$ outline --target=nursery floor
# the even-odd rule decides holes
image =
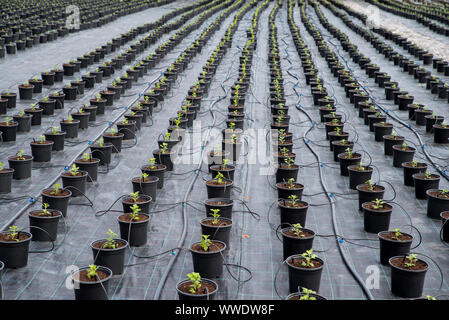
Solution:
[[[114,158],[111,171],[99,175],[98,183],[89,184],[87,193],[94,206],[88,206],[85,198],[71,200],[65,225],[61,224],[55,250],[45,253],[31,253],[27,268],[3,271],[4,299],[74,299],[73,289],[66,288],[67,266],[84,266],[92,263],[91,242],[104,237],[108,227],[118,233],[117,212],[110,212],[100,217],[95,217],[95,212],[107,209],[119,197],[132,191],[131,178],[140,174],[140,168],[152,155],[152,150],[157,149],[157,137],[164,133],[170,117],[175,114],[206,60],[215,48],[234,16],[235,11],[224,22],[183,74],[150,123],[137,134],[137,144]],[[177,247],[185,223],[186,237],[182,247],[186,248],[200,239],[201,231],[199,222],[205,215],[203,203],[207,196],[204,180],[210,177],[204,163],[199,173],[193,172],[198,164],[188,164],[188,158],[197,159],[204,144],[206,150],[214,147],[214,128],[223,129],[231,87],[238,76],[238,61],[255,9],[246,14],[234,36],[233,44],[220,64],[207,97],[202,101],[201,128],[194,127],[193,141],[203,141],[196,147],[185,146],[182,150],[184,163],[176,164],[174,172],[167,175],[165,187],[159,191],[152,210],[147,246],[127,250],[125,272],[111,280],[109,294],[112,299],[153,299],[161,278],[172,255],[167,254],[151,259],[138,258],[133,255],[152,256]],[[218,281],[220,286],[216,299],[278,299],[288,294],[287,266],[282,264],[282,244],[277,238],[274,230],[279,223],[276,190],[272,188],[275,178],[263,174],[266,164],[250,164],[244,156],[236,172],[232,197],[235,201],[230,247],[226,254],[227,263],[240,265],[251,270],[252,280],[245,282],[249,275],[245,270],[230,266]],[[300,104],[318,124],[320,115],[313,103],[287,23],[286,3],[277,13],[278,39],[291,126],[295,141],[296,164],[309,165],[299,169],[298,181],[306,186],[304,200],[310,203],[306,227],[325,237],[316,237],[314,251],[325,263],[321,281],[320,294],[330,299],[365,299],[363,292],[344,265],[335,241],[330,208],[320,184],[316,159],[302,140],[303,134],[311,126],[305,115],[292,106]],[[372,179],[388,180],[395,188],[397,202],[406,210],[423,237],[423,242],[415,251],[429,256],[441,266],[445,279],[449,276],[447,248],[439,241],[440,221],[429,220],[425,215],[426,201],[415,199],[412,188],[404,187],[402,170],[391,166],[392,159],[383,155],[383,144],[375,141],[368,129],[359,118],[336,79],[330,73],[325,60],[320,56],[313,40],[301,23],[299,9],[296,5],[294,12],[295,20],[328,89],[345,112],[351,137],[358,136],[359,143],[354,149],[369,152],[377,169]],[[41,71],[87,52],[133,26],[153,21],[179,5],[185,5],[188,1],[178,1],[171,4],[123,17],[102,28],[77,33],[41,48],[32,49],[14,58],[0,61],[0,70],[7,70],[8,77],[0,76],[0,88],[14,87],[18,83]],[[348,186],[348,180],[340,175],[338,165],[331,156],[323,125],[318,125],[307,137],[324,164],[324,180],[330,192],[346,193],[345,198],[335,198],[338,234],[344,237],[368,240],[354,242],[372,247],[378,247],[377,236],[363,231],[363,215],[358,211],[357,196]],[[269,74],[268,55],[268,19],[274,3],[261,13],[252,70],[251,89],[246,97],[247,114],[246,129],[269,129],[270,109],[267,103]],[[33,170],[33,178],[15,183],[12,195],[34,197],[86,146],[87,142],[101,132],[108,121],[124,111],[121,107],[98,119],[98,126],[85,130],[71,147],[67,145],[64,153],[53,154],[52,167]],[[448,102],[436,100],[426,90],[388,61],[328,10],[320,7],[329,21],[348,35],[360,50],[416,97],[416,102],[425,104],[439,114],[447,114]],[[369,266],[379,267],[379,286],[370,290],[376,299],[397,299],[390,293],[390,269],[379,264],[379,253],[376,249],[345,243],[345,251],[360,276],[366,280],[370,274]],[[154,80],[220,13],[216,13],[197,30],[188,36],[128,93],[113,108],[127,106],[148,82]],[[0,147],[1,161],[6,163],[6,158],[21,149],[29,153],[29,139],[38,137],[45,128],[50,127],[73,107],[81,106],[91,95],[86,95],[77,101],[67,104],[64,111],[45,119],[41,127],[32,129],[30,133],[19,135],[16,144],[5,143]],[[312,22],[325,35],[331,49],[339,52],[358,79],[362,79],[374,97],[383,102],[383,93],[349,57],[337,40],[330,35],[320,23],[313,9],[309,7],[307,13]],[[161,299],[177,299],[176,284],[193,270],[190,252],[181,250],[162,289]],[[426,276],[424,295],[449,294],[447,280],[439,290],[440,276],[436,267],[432,264]],[[4,224],[27,203],[27,199],[11,203],[2,203],[0,198],[0,224]],[[410,232],[409,221],[399,208],[395,206],[390,227]],[[431,154],[443,158],[449,155],[449,147],[432,145],[432,137],[419,127]],[[397,133],[416,143],[415,138],[407,128],[398,128]],[[143,57],[169,38],[175,31],[164,36],[145,53]],[[199,174],[185,204],[181,204],[192,180]],[[26,213],[14,223],[18,226],[28,226],[28,219]],[[51,245],[33,243],[30,250],[47,250]],[[260,220],[255,219],[240,201],[260,215]],[[391,199],[394,193],[389,188],[384,198]],[[396,112],[402,119],[406,119],[406,112]],[[448,188],[448,183],[442,179],[440,186]],[[119,201],[112,209],[122,210]],[[93,97],[101,86],[90,91]],[[294,89],[301,94],[299,102]],[[370,160],[364,154],[364,163]],[[17,108],[27,105],[21,102]],[[184,222],[183,209],[187,214]],[[259,142],[263,145],[264,135]]]

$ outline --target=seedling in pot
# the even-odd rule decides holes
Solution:
[[[294,162],[293,158],[292,157],[288,157],[284,159],[284,161],[286,164],[288,168],[290,168]]]
[[[24,151],[23,150],[19,150],[21,151],[17,152],[16,156],[17,158],[17,160],[25,160],[25,156],[24,158],[23,155]]]
[[[108,229],[107,235],[108,235],[107,241],[103,244],[103,248],[108,249],[114,249],[118,248],[119,244],[119,243],[114,240],[119,237],[118,236],[118,235],[114,233],[111,229]]]
[[[137,191],[133,193],[130,193],[131,199],[134,200],[132,201],[136,203],[138,201],[139,197],[139,191]]]
[[[129,208],[132,210],[132,214],[131,212],[130,215],[131,221],[138,221],[140,219],[138,215],[141,210],[137,204],[135,204]]]
[[[70,170],[70,172],[72,176],[76,176],[77,175],[79,171],[79,167],[78,167],[74,164],[73,164]]]
[[[300,255],[305,259],[300,264],[304,267],[314,267],[314,263],[311,261],[317,257],[314,253],[313,255],[313,249],[310,249]]]
[[[204,251],[208,251],[210,246],[212,245],[212,241],[209,239],[210,235],[202,235],[202,238],[200,242],[200,245]]]
[[[309,294],[316,294],[316,291],[310,290],[306,288],[302,288],[302,292],[303,294],[300,298],[299,300],[315,300],[317,299]]]
[[[367,180],[365,183],[367,187],[368,190],[373,191],[374,191],[374,187],[377,185],[371,181],[373,180]]]
[[[86,162],[87,161],[91,160],[91,154],[89,153],[83,153],[83,158]]]
[[[287,180],[287,184],[286,185],[288,189],[292,189],[295,188],[296,184],[295,180],[294,178],[290,178]]]
[[[51,205],[47,203],[43,203],[42,207],[43,207],[40,213],[38,214],[41,216],[46,216],[50,215],[48,210],[47,210],[50,206]]]
[[[400,229],[398,228],[394,229],[391,231],[395,233],[395,235],[391,238],[394,240],[395,240],[399,241],[399,237],[402,235],[403,235],[400,231]]]
[[[306,236],[304,234],[302,231],[303,228],[301,224],[299,223],[295,224],[292,224],[292,229],[291,229],[292,231],[295,235],[296,236],[301,238]]]
[[[199,273],[193,272],[188,274],[187,273],[187,277],[192,284],[191,283],[191,287],[189,290],[190,293],[194,294],[200,289],[201,285],[201,277]]]
[[[410,262],[406,262],[404,263],[405,267],[410,268],[414,266],[415,266],[415,265],[418,260],[417,255],[415,254],[411,254],[407,256],[406,255],[406,259]]]
[[[53,185],[53,191],[51,191],[51,195],[57,195],[59,193],[60,189],[60,183],[55,183],[57,184]]]
[[[95,277],[96,279],[98,276],[98,271],[97,273],[98,267],[98,266],[91,264],[93,265],[89,265],[89,268],[87,273],[87,277],[90,279]]]
[[[224,182],[224,175],[220,172],[219,171],[213,180],[217,182],[219,184],[223,184]]]
[[[383,207],[384,202],[385,203],[382,199],[376,199],[372,201],[374,203],[373,208],[377,210],[380,209],[384,208]]]
[[[156,160],[155,158],[151,158],[148,160],[149,166],[150,164],[150,169],[155,169],[156,167],[155,162],[156,164]]]
[[[212,222],[215,225],[217,225],[219,221],[220,220],[218,220],[221,215],[219,214],[220,210],[221,209],[210,209],[212,212],[212,214],[211,214],[213,217],[214,218]]]
[[[168,153],[169,153],[168,147],[168,143],[165,142],[161,144],[160,147],[161,153],[165,154]]]
[[[18,229],[20,229],[16,226],[10,226],[9,229],[9,238],[12,240],[19,242],[19,238],[18,235],[19,237]]]

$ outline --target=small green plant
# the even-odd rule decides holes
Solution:
[[[1,163],[0,161],[0,171],[4,170],[4,163]]]
[[[94,278],[98,277],[98,271],[97,273],[98,267],[98,266],[91,264],[93,265],[89,265],[89,268],[87,273],[87,277],[90,279],[96,277]]]
[[[79,170],[79,166],[78,168],[75,164],[73,164],[70,170],[71,175],[74,176],[78,175]]]
[[[40,143],[42,144],[45,143],[45,136],[44,135],[40,135],[39,142]]]
[[[213,180],[217,182],[219,184],[223,184],[224,182],[224,178],[225,178],[223,174],[220,172],[219,171]]]
[[[105,146],[104,145],[104,139],[102,138],[101,137],[98,141],[98,145],[101,147]]]
[[[295,180],[294,178],[290,178],[288,179],[286,184],[287,188],[292,189],[296,186]]]
[[[208,251],[210,246],[212,245],[212,241],[209,239],[210,235],[202,235],[202,238],[200,242],[200,245],[204,251]]]
[[[193,272],[186,275],[191,283],[191,287],[189,290],[190,293],[194,294],[200,289],[201,285],[201,277],[199,273]]]
[[[144,172],[144,173],[141,174],[141,179],[144,183],[147,177],[148,178],[149,175],[148,174]]]
[[[133,193],[130,193],[131,199],[134,201],[132,202],[137,202],[139,198],[139,191],[137,191]]]
[[[313,249],[310,249],[300,255],[305,259],[301,262],[301,264],[302,266],[307,267],[314,267],[314,264],[312,260],[316,258],[317,257],[314,253],[313,255]]]
[[[47,216],[49,215],[49,211],[47,209],[51,206],[47,203],[43,203],[42,205],[42,209],[40,213],[38,214],[41,216]]]
[[[53,185],[52,189],[53,187],[53,190],[51,192],[52,195],[55,195],[59,193],[60,187],[60,183],[55,183],[57,184]]]
[[[103,245],[103,248],[108,249],[115,249],[117,248],[119,244],[114,240],[119,237],[118,236],[118,235],[114,233],[111,229],[108,229],[107,236],[108,234],[108,237],[106,241]]]
[[[83,153],[83,158],[86,162],[87,161],[91,160],[91,154],[89,153]]]
[[[298,196],[296,195],[292,195],[288,196],[288,198],[289,199],[292,206],[296,206],[299,200],[298,201]]]
[[[392,232],[394,232],[394,236],[391,238],[394,240],[399,240],[399,237],[403,235],[400,230],[399,228],[395,228],[397,229],[393,229]]]
[[[21,151],[18,151],[16,155],[18,161],[19,160],[25,160],[25,156],[24,158],[23,155],[24,151],[23,150],[19,150]]]
[[[138,221],[140,219],[138,215],[141,210],[139,206],[136,204],[132,204],[134,205],[129,208],[132,210],[132,213],[130,213],[130,217],[132,221]]]
[[[7,117],[5,119],[6,126],[9,126],[10,124],[10,122],[11,118]]]
[[[425,175],[425,179],[428,179],[432,178],[432,173],[431,173],[427,171],[423,174]]]
[[[316,294],[316,292],[312,290],[310,290],[306,288],[302,288],[302,292],[303,294],[300,298],[299,300],[315,300],[317,299],[309,294]]]
[[[302,230],[303,228],[301,224],[299,223],[295,224],[292,224],[292,230],[295,235],[295,236],[300,237],[305,237],[305,236]]]
[[[383,208],[383,204],[386,203],[381,199],[376,199],[372,201],[374,203],[373,208],[377,210]]]
[[[368,190],[373,191],[376,184],[371,181],[373,180],[367,180],[365,183],[368,189]]]
[[[220,210],[221,209],[211,209],[213,218],[214,218],[212,222],[215,225],[217,225],[219,221],[220,220],[218,220],[221,215],[219,214]]]
[[[10,226],[9,229],[9,237],[10,239],[18,242],[19,240],[18,234],[19,236],[18,229],[20,229],[16,226]]]
[[[148,161],[149,164],[151,169],[155,169],[156,168],[155,164],[156,162],[156,158],[150,158]]]
[[[168,147],[168,143],[164,142],[162,143],[161,143],[160,147],[161,153],[167,153],[169,152]]]
[[[405,262],[404,265],[408,268],[410,268],[416,265],[416,263],[418,260],[417,255],[415,254],[410,254],[405,258],[410,262]]]

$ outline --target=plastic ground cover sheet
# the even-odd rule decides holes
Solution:
[[[112,278],[108,294],[111,299],[154,299],[158,286],[162,288],[160,299],[177,299],[176,284],[193,271],[191,255],[187,250],[170,251],[177,247],[185,224],[186,235],[182,247],[187,248],[201,237],[200,220],[205,217],[203,201],[207,198],[205,180],[211,178],[205,163],[198,172],[196,163],[188,163],[187,158],[197,159],[203,150],[214,146],[213,129],[224,129],[231,88],[238,75],[239,60],[254,13],[254,8],[244,16],[235,34],[232,45],[219,65],[208,94],[203,100],[198,120],[202,124],[193,126],[192,145],[185,145],[180,152],[184,163],[176,164],[173,172],[167,174],[164,188],[158,191],[156,203],[152,204],[147,246],[127,249],[125,273]],[[174,116],[205,62],[217,45],[236,12],[226,18],[220,28],[191,62],[153,117],[153,122],[138,133],[136,145],[113,157],[112,170],[100,175],[97,183],[88,184],[87,194],[93,205],[83,198],[71,200],[65,226],[61,222],[55,250],[45,253],[30,253],[28,267],[3,271],[4,299],[74,299],[73,289],[65,287],[70,266],[85,266],[92,263],[91,241],[104,238],[109,227],[118,234],[117,212],[112,211],[96,218],[95,212],[109,208],[120,195],[132,192],[131,178],[140,175],[140,167],[145,164],[157,147],[157,137],[165,133],[169,118]],[[280,222],[276,201],[278,192],[273,188],[274,177],[265,175],[266,164],[262,163],[251,164],[244,155],[237,167],[232,196],[235,200],[230,245],[225,255],[228,266],[219,280],[219,291],[215,299],[278,299],[288,295],[288,277],[286,264],[282,264],[282,245],[274,231]],[[314,240],[314,251],[325,263],[321,281],[320,294],[330,299],[365,299],[363,291],[346,268],[338,251],[332,224],[330,207],[319,180],[319,165],[302,138],[311,125],[306,116],[294,106],[299,104],[319,124],[318,109],[314,106],[287,23],[287,3],[277,13],[278,38],[286,96],[295,143],[296,163],[301,165],[297,181],[305,185],[304,200],[310,203],[306,226],[322,236]],[[414,199],[413,188],[403,187],[401,170],[391,166],[392,159],[382,154],[383,145],[377,142],[360,120],[336,79],[330,73],[325,60],[320,56],[313,40],[301,23],[299,9],[296,5],[294,12],[296,23],[328,90],[343,109],[351,126],[351,139],[357,134],[359,143],[355,149],[368,151],[381,174],[381,179],[389,181],[395,187],[397,201],[407,212],[424,239],[416,251],[430,256],[441,266],[445,277],[449,276],[447,248],[439,241],[440,222],[428,219],[425,214],[426,201]],[[379,250],[362,246],[378,247],[377,236],[363,231],[363,216],[357,207],[357,195],[349,189],[348,180],[339,174],[338,163],[334,162],[324,135],[324,125],[318,124],[306,137],[321,158],[324,181],[330,191],[347,195],[334,198],[339,236],[367,240],[344,244],[344,251],[360,276],[365,280],[373,273],[366,268],[373,265],[379,272],[379,284],[370,291],[376,299],[395,299],[390,290],[390,269],[379,264]],[[0,62],[12,72],[0,78],[0,87],[5,88],[27,79],[31,74],[53,67],[55,60],[66,60],[94,48],[131,27],[130,22],[136,25],[152,21],[187,1],[179,1],[160,8],[155,8],[121,18],[105,27],[72,35],[71,41],[56,42],[30,54],[49,58],[29,64],[30,57],[18,55],[11,66],[7,60]],[[271,118],[269,105],[268,20],[275,3],[271,3],[260,15],[257,43],[251,70],[251,87],[246,96],[246,129],[269,129]],[[363,53],[400,83],[401,88],[413,93],[419,103],[424,103],[440,115],[447,109],[447,102],[435,100],[429,93],[376,52],[367,42],[350,30],[327,9],[320,7],[329,21],[348,35]],[[378,100],[383,100],[383,93],[348,56],[320,23],[313,9],[309,7],[306,14],[325,36],[331,49],[338,51],[355,74]],[[216,13],[182,41],[141,81],[143,85],[157,78],[196,37],[217,17]],[[61,167],[34,170],[32,179],[14,185],[13,196],[34,194],[42,189],[42,184],[58,175]],[[85,141],[54,157],[51,165],[64,165],[84,148],[87,141],[101,132],[103,126],[88,128],[78,141]],[[440,274],[433,264],[427,273],[424,293],[435,296],[449,292],[446,280],[440,290]],[[20,145],[26,146],[31,137],[38,137],[43,128],[51,126],[55,118],[43,123],[41,128],[19,138],[15,145],[1,145],[2,160],[17,151]],[[0,203],[2,225],[29,200],[25,199],[14,203]],[[390,228],[399,227],[409,233],[408,220],[399,208],[394,208]],[[431,154],[441,157],[448,156],[447,147],[431,146]],[[178,255],[164,284],[159,282],[174,254]],[[52,247],[50,243],[33,243],[30,250],[46,250]],[[398,127],[397,132],[413,141],[417,141],[408,129]],[[28,226],[28,218],[25,213],[14,223],[18,226]],[[131,94],[113,105],[125,105],[134,98]],[[151,47],[149,53],[170,37],[173,31]],[[112,119],[122,111],[118,109],[107,115]],[[65,107],[64,113],[72,106],[82,105],[82,100]],[[191,183],[196,178],[187,198],[187,202],[183,202]],[[384,198],[393,198],[393,192],[388,189]],[[155,258],[147,259],[136,256],[153,256],[168,251]],[[260,135],[258,143],[262,146],[266,136]],[[120,200],[111,210],[121,210]],[[137,86],[132,92],[136,96],[140,92]],[[251,271],[251,275],[245,270],[234,265],[240,265]],[[432,138],[420,130],[430,142]],[[447,187],[447,182],[442,180],[441,185]],[[250,213],[247,208],[261,217]]]

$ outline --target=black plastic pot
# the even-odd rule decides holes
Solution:
[[[226,249],[226,244],[220,241],[214,240],[211,246],[216,246],[216,243],[220,243],[224,246],[221,250],[203,252],[205,251],[196,251],[191,248],[195,243],[190,247],[190,251],[192,255],[194,273],[195,272],[199,273],[202,277],[207,278],[217,278],[221,276],[223,272],[223,259],[222,255]]]
[[[382,234],[390,232],[388,231],[380,231],[378,235],[380,246],[380,262],[384,265],[388,265],[389,259],[395,256],[408,254],[410,252],[413,239],[412,235],[405,233],[401,233],[412,238],[409,240],[404,240],[400,241],[388,239],[381,237]]]
[[[112,155],[113,145],[109,143],[104,143],[102,147],[98,144],[93,145],[90,147],[92,156],[98,159],[100,159],[100,165],[103,165],[110,164]]]
[[[130,246],[141,246],[147,244],[147,237],[149,220],[149,216],[145,214],[139,213],[148,217],[148,219],[129,222],[120,220],[118,216],[117,220],[120,228],[120,238],[127,240]]]
[[[276,172],[276,183],[283,182],[285,182],[292,178],[296,181],[298,176],[299,166],[294,164],[289,167],[282,167],[278,166]]]
[[[416,167],[414,167],[410,165],[405,165],[407,164],[411,164],[411,162],[405,162],[400,165],[403,167],[404,175],[404,185],[409,186],[414,186],[414,182],[413,175],[416,173],[422,173],[426,172],[427,168],[427,164],[423,163],[418,163]]]
[[[385,136],[383,136],[384,144],[384,151],[385,155],[393,155],[393,146],[396,145],[401,145],[404,141],[404,137],[396,136],[396,138],[391,138],[391,136],[387,135]]]
[[[434,142],[437,143],[448,143],[449,141],[449,127],[443,127],[439,124],[437,124],[433,126],[434,134]]]
[[[17,132],[30,132],[31,128],[31,122],[32,116],[27,114],[21,115],[23,116],[16,114],[18,115],[13,115],[14,122],[18,124],[17,127]],[[14,139],[13,141],[15,141],[15,136]]]
[[[74,176],[68,171],[61,174],[63,188],[66,188],[72,191],[72,197],[82,196],[86,191],[86,185],[88,174],[86,171],[81,171],[80,169],[79,173],[83,174],[79,176]]]
[[[371,233],[376,233],[376,234],[380,232],[389,230],[390,220],[393,207],[387,204],[383,204],[382,210],[376,210],[368,207],[373,202],[367,202],[362,204],[363,211],[364,215],[364,231]]]
[[[320,291],[319,290],[320,284],[322,271],[324,267],[324,261],[317,257],[313,260],[319,261],[322,265],[316,268],[312,268],[296,267],[291,263],[292,259],[300,259],[303,257],[299,254],[290,256],[287,261],[289,280],[289,293],[298,292],[298,287],[307,288],[316,292]]]
[[[132,179],[133,191],[134,192],[140,191],[139,192],[139,194],[147,195],[151,197],[153,203],[154,202],[156,201],[157,193],[157,187],[159,180],[159,178],[155,176],[149,176],[144,180],[146,181],[141,181],[142,177],[136,177]]]
[[[47,162],[51,161],[51,153],[53,148],[54,142],[52,141],[45,141],[44,143],[34,142],[30,143],[32,155],[34,159],[32,160],[35,162]]]
[[[157,185],[157,189],[162,189],[164,184],[164,174],[167,168],[166,166],[161,164],[157,164],[154,169],[150,167],[152,166],[148,165],[141,167],[141,169],[142,173],[146,173],[150,176],[153,176],[159,178]]]
[[[103,137],[104,143],[109,143],[113,145],[112,152],[113,153],[117,153],[121,152],[122,147],[122,143],[124,135],[123,133],[117,133],[113,135],[111,134],[104,134]]]
[[[401,168],[401,164],[404,162],[410,162],[413,160],[415,152],[415,148],[411,147],[407,147],[406,151],[402,149],[402,145],[394,145],[393,148],[393,166],[399,168]]]
[[[197,294],[187,293],[179,289],[180,286],[186,283],[190,283],[190,280],[184,280],[180,282],[176,285],[176,287],[178,294],[179,300],[185,300],[189,301],[196,300],[214,300],[214,298],[218,290],[218,284],[215,282],[209,279],[202,278],[201,281],[203,282],[207,282],[215,286],[215,290],[211,292],[206,292],[202,294]]]
[[[35,110],[30,109],[26,109],[24,110],[25,114],[31,115],[32,116],[31,120],[31,124],[32,126],[37,125],[41,125],[42,120],[42,116],[43,110],[41,109],[36,108]]]
[[[293,207],[285,205],[290,200],[278,200],[278,204],[280,211],[280,218],[281,224],[289,224],[293,225],[298,223],[305,227],[306,223],[307,211],[309,207],[308,203],[304,201],[297,201],[302,205],[298,207]]]
[[[338,155],[340,167],[340,174],[343,176],[349,176],[348,166],[353,166],[357,164],[361,161],[361,154],[357,153],[353,153],[353,157],[349,158],[346,158],[347,154],[346,152]]]
[[[229,199],[231,195],[231,191],[233,187],[233,182],[229,180],[224,180],[225,183],[222,185],[216,185],[210,184],[210,182],[215,180],[208,180],[206,183],[208,198],[227,198]]]
[[[8,169],[4,168],[3,170],[0,170],[0,194],[4,194],[12,192],[11,191],[12,180],[14,172],[14,169]]]
[[[5,268],[21,268],[26,266],[28,262],[29,243],[32,239],[32,235],[27,232],[21,231],[19,235],[24,233],[27,237],[26,239],[18,241],[0,241],[0,259],[4,264]],[[2,234],[8,234],[8,232],[2,232]]]
[[[315,232],[309,229],[302,228],[301,231],[311,234],[310,236],[301,237],[293,236],[286,233],[293,228],[289,227],[281,230],[282,239],[283,247],[283,258],[284,260],[293,255],[304,252],[308,250],[312,249],[313,241],[315,236]]]
[[[44,135],[47,141],[51,141],[54,142],[52,146],[52,150],[55,151],[60,151],[64,150],[64,141],[66,134],[65,132],[60,132],[56,133],[44,133]]]
[[[396,259],[403,259],[405,258],[404,254],[399,256],[395,256],[390,258],[388,262],[391,267],[391,290],[394,295],[405,298],[414,298],[421,297],[422,295],[426,273],[428,269],[428,264],[425,270],[409,270],[397,267],[392,264],[392,261]],[[424,262],[424,261],[419,259],[419,261]]]
[[[362,184],[371,179],[372,173],[373,173],[373,169],[372,167],[364,166],[365,170],[359,170],[360,166],[358,165],[352,165],[347,167],[347,168],[349,175],[349,185],[350,189],[355,190],[356,190],[357,185]]]
[[[361,212],[362,208],[363,203],[372,201],[376,199],[383,199],[385,189],[384,187],[379,185],[374,186],[383,189],[378,191],[374,190],[373,191],[369,190],[364,190],[363,187],[367,185],[364,183],[356,186],[356,190],[358,191],[359,209]]]
[[[277,183],[276,185],[278,192],[278,199],[288,199],[290,195],[295,195],[299,198],[297,199],[301,201],[304,188],[304,186],[298,183],[295,183],[295,188],[292,188],[284,187],[285,184],[282,181],[281,183]]]
[[[214,219],[209,217],[201,220],[201,225],[202,235],[210,235],[209,239],[214,240],[220,241],[226,244],[226,249],[229,249],[229,242],[230,234],[232,226],[232,220],[224,217],[219,217],[217,225],[210,225],[205,223],[205,221],[210,221]],[[230,224],[225,225],[229,222]]]
[[[18,130],[18,123],[16,122],[10,122],[8,126],[4,123],[0,124],[0,131],[2,134],[2,141],[5,142],[16,141],[16,134]]]
[[[427,216],[433,219],[439,219],[440,217],[441,212],[448,211],[449,211],[449,197],[447,198],[436,197],[433,193],[438,192],[442,190],[434,189],[430,189],[426,191],[427,197]]]
[[[449,211],[445,211],[440,213],[440,215],[443,226],[442,225],[441,236],[443,242],[449,243],[449,222],[446,221],[449,220]]]
[[[233,200],[232,200],[228,198],[211,198],[204,201],[205,206],[206,210],[206,215],[207,217],[211,217],[213,212],[212,213],[211,209],[220,209],[219,213],[223,218],[232,219]]]
[[[78,128],[81,129],[87,129],[88,127],[89,120],[90,114],[87,112],[83,112],[85,113],[72,113],[71,115],[74,120],[74,121],[78,121]]]
[[[80,281],[78,273],[85,270],[89,270],[89,267],[81,267],[72,277],[74,282],[75,300],[108,300],[109,281],[113,274],[111,269],[99,265],[97,272],[100,271],[104,272],[107,276],[105,279],[93,282],[88,282]]]
[[[91,246],[93,254],[94,264],[106,267],[112,271],[113,275],[117,275],[122,274],[124,269],[125,252],[128,245],[128,241],[121,239],[114,239],[115,243],[119,243],[123,245],[115,249],[107,248],[102,248],[101,244],[107,241],[107,239],[101,239],[92,242],[90,246]],[[100,248],[95,247],[100,244]]]
[[[41,193],[42,199],[42,203],[48,203],[53,210],[56,210],[62,213],[63,217],[67,217],[67,211],[69,199],[71,197],[72,193],[69,189],[63,189],[61,190],[68,194],[64,195],[55,195],[49,194],[54,190],[52,189],[44,189]]]
[[[136,133],[136,125],[135,121],[128,121],[128,123],[123,123],[121,122],[117,123],[118,132],[124,134],[123,140],[131,140],[135,138],[136,136],[135,131]]]
[[[31,177],[33,156],[24,155],[22,156],[26,159],[22,160],[15,160],[16,156],[15,156],[8,158],[9,166],[10,168],[14,169],[13,178],[14,179],[19,180],[26,179]]]
[[[59,220],[62,215],[60,211],[53,209],[47,209],[54,214],[51,216],[40,216],[32,215],[29,212],[29,217],[30,231],[32,235],[32,241],[56,241],[57,237],[58,226]]]
[[[66,132],[66,134],[65,138],[77,138],[78,136],[79,125],[80,121],[78,120],[72,120],[72,122],[61,121],[60,124],[61,127],[61,131]]]
[[[90,182],[97,181],[98,177],[98,168],[100,161],[99,159],[95,158],[91,158],[90,161],[81,161],[84,159],[76,159],[75,164],[79,169],[88,173],[87,180],[87,182]]]
[[[39,101],[39,106],[43,111],[42,115],[53,115],[54,113],[56,102],[56,100],[50,99],[47,101]]]
[[[416,173],[412,175],[412,177],[414,181],[415,191],[415,197],[418,199],[427,199],[427,196],[426,191],[430,189],[437,189],[439,188],[440,176],[435,174],[433,174],[428,178],[426,178],[425,174],[421,173]]]

